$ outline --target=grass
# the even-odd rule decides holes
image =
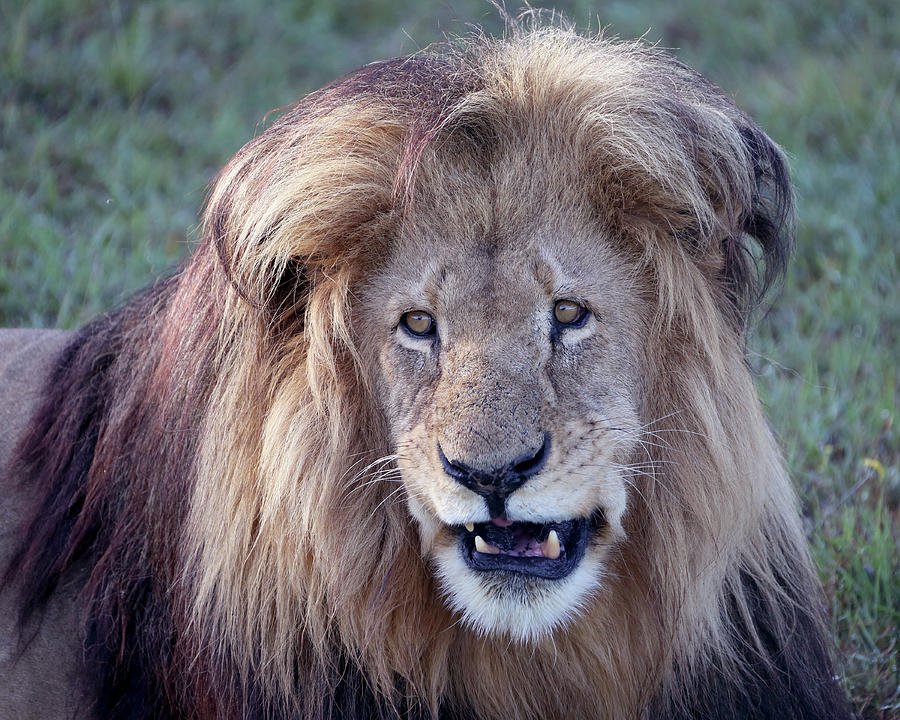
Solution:
[[[582,26],[610,25],[610,33],[661,42],[732,94],[789,153],[799,201],[798,246],[788,279],[773,309],[759,323],[750,354],[760,391],[797,483],[814,553],[832,608],[842,678],[864,718],[900,717],[900,423],[897,415],[900,308],[898,249],[900,166],[900,11],[893,0],[791,1],[738,0],[714,6],[700,0],[611,0],[603,5],[571,0],[557,6]],[[498,14],[481,0],[422,2],[404,0],[269,2],[263,12],[237,0],[140,3],[50,0],[0,4],[0,325],[74,327],[119,301],[176,261],[189,247],[208,183],[219,167],[255,132],[266,113],[366,61],[411,52],[473,21],[497,32]]]

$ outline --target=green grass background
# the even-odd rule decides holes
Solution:
[[[900,717],[900,420],[897,416],[900,304],[898,250],[900,167],[900,6],[893,0],[744,0],[715,4],[698,0],[566,1],[556,5],[583,28],[608,25],[612,34],[658,41],[732,94],[789,153],[799,201],[798,247],[788,278],[773,310],[757,324],[750,358],[764,402],[785,450],[802,502],[814,554],[832,607],[841,676],[865,718]],[[364,62],[414,51],[446,35],[463,34],[471,22],[497,33],[502,28],[497,12],[481,0],[370,0],[245,3],[235,0],[138,3],[85,0],[0,1],[0,325],[75,327],[119,301],[174,263],[191,245],[209,179],[256,130],[267,113]]]

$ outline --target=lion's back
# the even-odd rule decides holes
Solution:
[[[74,677],[80,645],[75,629],[78,625],[72,591],[61,590],[48,605],[37,634],[25,633],[25,640],[30,640],[23,650],[18,638],[17,625],[18,612],[12,587],[0,593],[0,720],[49,719],[73,717],[78,713]],[[21,485],[17,476],[8,467],[13,450],[40,398],[42,388],[53,366],[53,362],[73,334],[65,331],[0,330],[0,568],[6,569],[23,518],[34,503],[34,492]]]

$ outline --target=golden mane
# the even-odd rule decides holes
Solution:
[[[178,273],[84,331],[59,364],[46,405],[20,447],[19,460],[30,476],[53,478],[17,558],[28,599],[45,597],[75,560],[89,558],[87,648],[107,672],[97,709],[127,717],[430,717],[731,717],[750,705],[769,718],[785,707],[797,717],[847,717],[829,664],[817,588],[794,496],[743,360],[744,326],[754,303],[784,268],[790,245],[790,190],[778,148],[721,91],[672,58],[653,48],[540,27],[499,40],[479,38],[364,67],[302,100],[238,153],[217,178],[203,220],[203,242]],[[642,271],[637,283],[650,310],[642,446],[647,472],[636,479],[622,544],[613,555],[606,585],[578,620],[548,638],[525,645],[471,631],[444,603],[396,483],[392,449],[375,393],[372,343],[355,315],[358,292],[389,247],[392,231],[434,199],[426,190],[452,158],[501,152],[507,137],[529,138],[534,156],[549,153],[548,134],[567,148],[559,170],[584,185],[600,221]],[[50,444],[73,447],[86,437],[90,453],[42,454]],[[60,399],[61,388],[90,387],[77,403]],[[82,507],[74,522],[61,521],[54,507]]]

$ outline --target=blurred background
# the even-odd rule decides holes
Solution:
[[[701,0],[560,1],[554,6],[584,30],[608,26],[607,34],[659,42],[731,94],[789,154],[799,205],[798,246],[786,283],[751,337],[749,363],[795,479],[815,556],[831,607],[841,675],[857,707],[865,718],[900,718],[900,420],[897,407],[900,352],[900,199],[900,7],[895,0],[736,0],[714,4]],[[466,33],[471,24],[502,33],[501,15],[484,0],[314,0],[252,4],[235,0],[131,2],[80,0],[0,1],[0,326],[75,327],[117,303],[175,263],[191,247],[208,183],[240,146],[266,125],[267,113],[365,62],[417,51],[437,40]]]

